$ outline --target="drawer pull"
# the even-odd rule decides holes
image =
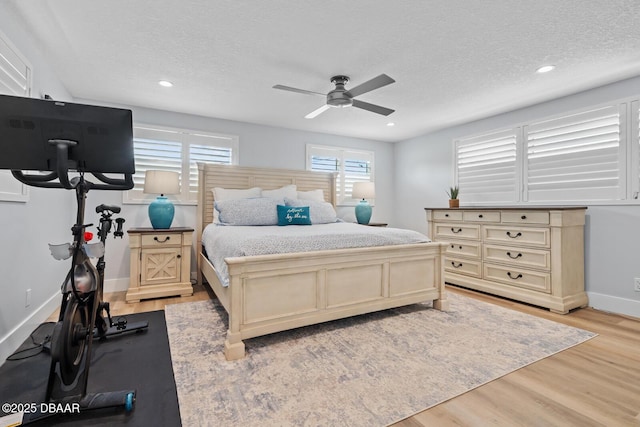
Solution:
[[[463,266],[462,262],[461,264],[460,262],[457,266],[453,260],[451,263],[454,268],[459,268]]]
[[[510,258],[515,259],[516,259],[523,256],[522,253],[518,253],[516,256],[512,256],[510,251],[506,253]]]
[[[168,236],[163,240],[159,240],[157,236],[154,236],[154,240],[158,242],[159,243],[164,243],[170,240],[170,236]]]
[[[484,215],[480,214],[479,213],[478,218],[483,218],[483,216]]]
[[[451,244],[451,248],[454,249],[455,249],[455,245],[453,244]],[[461,245],[458,247],[460,251],[461,249],[462,251],[462,247]]]
[[[457,234],[458,233],[462,232],[462,228],[458,228],[457,231],[452,227],[451,230],[452,232]]]
[[[446,212],[445,217],[447,217],[448,219],[449,215],[448,212],[447,214]]]
[[[521,218],[523,220],[527,219],[527,216],[526,215],[522,215]]]
[[[519,274],[515,277],[514,278],[511,274],[511,272],[507,272],[508,277],[514,280],[516,280],[523,277],[522,274]]]
[[[512,235],[510,231],[507,231],[506,233],[508,237],[513,238],[517,238],[523,235],[522,234],[521,232],[516,233],[518,234]]]

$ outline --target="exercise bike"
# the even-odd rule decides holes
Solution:
[[[60,313],[51,337],[51,362],[44,405],[35,406],[36,410],[23,415],[22,425],[37,421],[57,414],[41,410],[51,408],[46,404],[63,405],[55,408],[71,409],[71,414],[88,410],[119,407],[128,412],[134,408],[136,390],[123,390],[88,394],[87,387],[94,338],[105,338],[128,331],[139,331],[148,328],[148,321],[128,325],[125,320],[112,321],[108,302],[102,301],[105,264],[105,241],[112,228],[112,215],[120,212],[120,207],[101,205],[95,209],[102,216],[98,228],[99,242],[87,243],[92,237],[86,229],[94,224],[84,224],[84,216],[86,196],[90,189],[114,190],[119,189],[129,189],[133,187],[132,175],[126,175],[124,179],[113,179],[101,173],[92,173],[101,183],[86,181],[84,172],[78,172],[78,176],[70,179],[66,168],[68,151],[76,142],[66,140],[54,140],[49,143],[55,145],[58,153],[58,170],[47,174],[25,175],[22,171],[12,170],[13,176],[23,183],[37,187],[75,189],[77,208],[76,222],[71,229],[74,242],[60,245],[50,245],[51,255],[60,260],[71,258],[71,267],[61,286],[62,299]],[[124,219],[118,217],[114,237],[122,237]],[[98,258],[96,265],[92,263],[91,258]],[[103,310],[107,313],[107,319],[102,315]]]

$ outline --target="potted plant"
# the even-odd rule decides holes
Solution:
[[[459,201],[458,197],[459,191],[459,187],[457,186],[452,186],[454,187],[450,187],[449,191],[447,191],[447,193],[449,197],[449,207],[452,208],[458,208],[459,206]]]

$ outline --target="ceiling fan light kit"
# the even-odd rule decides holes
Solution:
[[[325,95],[321,93],[282,85],[274,85],[272,88],[305,94],[326,96],[326,104],[306,115],[305,118],[311,119],[317,116],[331,107],[340,108],[350,107],[351,106],[387,116],[394,112],[395,110],[358,100],[355,97],[382,87],[395,82],[393,79],[385,74],[380,75],[357,86],[350,90],[346,90],[345,86],[350,80],[348,76],[340,75],[334,76],[330,80],[336,87]]]

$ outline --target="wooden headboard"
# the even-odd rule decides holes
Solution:
[[[335,190],[336,174],[332,173],[310,171],[248,167],[233,165],[225,165],[202,163],[198,163],[199,189],[197,215],[197,227],[196,232],[198,247],[199,249],[201,241],[201,235],[204,228],[213,221],[213,187],[220,187],[230,189],[246,189],[254,187],[259,187],[266,190],[276,189],[286,185],[295,184],[299,191],[307,191],[319,189],[323,190],[326,201],[336,205],[336,194]]]

